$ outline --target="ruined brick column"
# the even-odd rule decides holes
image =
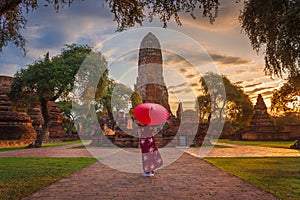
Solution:
[[[140,45],[139,53],[138,66],[138,76],[136,81],[135,88],[142,96],[143,102],[156,103],[161,105],[165,107],[169,112],[171,114],[170,106],[168,100],[168,92],[164,81],[163,72],[163,65],[162,54],[160,44],[158,40],[155,35],[149,32],[143,39]]]
[[[35,131],[32,125],[32,121],[26,112],[18,112],[16,108],[14,108],[10,100],[7,95],[10,89],[13,78],[5,76],[0,76],[0,140],[2,140],[0,143],[1,146],[20,145],[26,145],[31,143],[35,138]]]

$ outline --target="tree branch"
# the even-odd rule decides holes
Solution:
[[[0,17],[1,17],[7,12],[13,10],[21,3],[22,3],[22,0],[1,0],[0,3]]]

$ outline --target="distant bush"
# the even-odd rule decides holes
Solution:
[[[279,129],[284,127],[285,125],[290,124],[300,124],[300,117],[299,113],[288,112],[283,115],[279,116],[274,116],[270,117],[274,120],[274,122],[277,128],[279,128]]]

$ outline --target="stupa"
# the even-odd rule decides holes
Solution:
[[[270,118],[269,114],[268,114],[266,105],[261,94],[259,94],[257,98],[257,101],[255,106],[254,107],[254,111],[250,124],[250,129],[256,132],[261,134],[266,133],[272,134],[273,132],[274,134],[277,132],[273,122]]]
[[[289,138],[289,133],[287,133],[279,132],[275,126],[267,111],[267,108],[265,103],[261,94],[259,94],[257,98],[257,101],[255,106],[254,107],[254,112],[249,126],[240,130],[235,133],[235,139],[240,140],[255,140],[259,141],[284,140],[288,140]]]
[[[166,86],[163,75],[163,63],[161,47],[159,41],[155,35],[150,32],[143,38],[140,44],[138,64],[138,75],[134,89],[138,91],[142,97],[143,102],[157,103],[165,107],[169,112],[171,114],[170,106],[168,100],[168,94]]]

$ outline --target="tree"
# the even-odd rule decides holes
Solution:
[[[226,76],[222,76],[226,92],[226,112],[227,120],[238,124],[243,126],[247,125],[250,121],[253,111],[252,103],[248,95],[246,95],[242,88],[239,86],[230,82],[230,81]]]
[[[138,105],[143,103],[142,97],[138,91],[134,91],[131,96],[130,98],[131,102],[131,107],[129,112],[132,118],[134,117],[133,115],[133,111],[136,106],[138,106]]]
[[[212,120],[223,118],[223,114],[225,113],[227,123],[230,122],[230,124],[237,124],[240,126],[245,126],[249,122],[253,112],[252,104],[249,98],[239,86],[231,83],[229,79],[225,76],[212,73],[206,73],[200,80],[202,94],[197,97],[197,103],[200,119],[200,121],[209,121],[208,117]],[[221,94],[223,89],[225,89],[225,94]]]
[[[115,83],[113,89],[112,97],[111,102],[112,109],[118,112],[121,110],[128,111],[129,111],[129,107],[130,99],[132,93],[132,89],[129,87],[123,84],[119,83]]]
[[[50,126],[49,115],[49,111],[47,105],[49,101],[54,101],[61,97],[67,97],[73,89],[74,85],[75,76],[82,63],[91,52],[91,48],[87,46],[79,46],[74,44],[72,45],[68,45],[63,49],[61,54],[50,58],[48,53],[44,59],[29,65],[27,69],[23,69],[15,74],[10,93],[9,95],[13,102],[17,104],[21,102],[30,105],[40,104],[44,121],[41,129],[37,134],[36,141],[31,145],[34,147],[41,147],[45,134]],[[96,55],[101,58],[97,61],[105,61],[100,53]],[[98,66],[107,64],[105,62],[97,63],[93,64]],[[94,63],[88,63],[91,65]]]
[[[103,117],[103,115],[108,115],[108,116],[111,120],[112,124],[108,124],[110,128],[114,129],[114,121],[116,121],[118,117],[118,112],[121,110],[127,111],[128,109],[129,111],[130,94],[131,96],[132,92],[131,88],[121,83],[117,83],[112,79],[107,79],[105,83],[107,86],[103,88],[98,87],[102,84],[98,84],[97,91],[95,100],[96,102],[98,117],[99,118]],[[113,115],[114,111],[117,113],[116,117]],[[97,95],[101,90],[102,94],[103,95]]]
[[[55,103],[60,107],[62,114],[64,121],[63,119],[63,124],[67,134],[72,134],[75,129],[75,121],[76,117],[72,111],[72,102],[70,101],[60,101]]]
[[[287,82],[278,90],[274,90],[273,93],[271,100],[271,110],[275,113],[280,114],[278,113],[283,113],[294,112],[300,114],[300,73],[297,73],[299,74],[293,76],[289,76]]]
[[[24,51],[24,55],[26,53],[25,44],[26,44],[26,40],[21,33],[22,29],[26,29],[26,25],[27,21],[23,13],[25,9],[26,14],[27,13],[34,10],[38,9],[38,0],[0,0],[0,36],[1,34],[0,41],[0,52],[2,52],[4,47],[11,43],[20,48]],[[68,3],[69,4],[73,2],[73,0],[46,0],[45,5],[46,6],[50,5],[54,5],[54,9],[58,11],[62,6]]]
[[[282,75],[283,72],[288,72],[292,75],[296,74],[299,70],[300,52],[299,48],[300,42],[300,1],[296,0],[270,0],[266,1],[258,0],[244,0],[244,7],[239,17],[242,27],[249,38],[253,49],[259,52],[263,47],[265,55],[265,72],[271,75]]]
[[[122,1],[114,0],[106,0],[111,10],[114,15],[114,19],[118,24],[118,31],[121,31],[129,27],[133,27],[136,23],[142,25],[142,23],[147,16],[151,22],[156,15],[161,20],[163,28],[166,28],[169,20],[173,17],[178,25],[181,25],[180,17],[179,16],[180,12],[189,13],[191,17],[195,19],[195,9],[203,9],[202,14],[203,17],[208,17],[211,23],[214,22],[217,15],[219,4],[219,0],[126,0]]]
[[[132,27],[136,24],[142,24],[147,16],[150,22],[157,15],[165,28],[169,20],[174,17],[177,24],[182,25],[178,15],[181,12],[189,13],[195,19],[195,9],[203,9],[202,15],[209,18],[210,22],[214,22],[219,6],[219,0],[121,0],[105,0],[111,11],[114,15],[114,19],[117,23],[117,30],[121,31],[127,28]],[[0,53],[11,41],[16,47],[20,47],[25,53],[26,51],[25,47],[26,41],[21,32],[26,26],[27,21],[24,15],[23,11],[25,7],[26,13],[37,9],[40,1],[36,0],[0,0],[0,30],[1,34],[0,43]],[[45,6],[53,6],[56,11],[59,11],[62,7],[71,5],[75,0],[45,0]]]
[[[220,120],[220,121],[224,119],[224,111],[226,103],[226,97],[224,85],[222,78],[218,75],[213,73],[206,73],[205,75],[201,77],[200,81],[201,89],[202,94],[198,96],[198,99],[196,105],[200,107],[195,108],[201,112],[200,115],[201,116],[209,115],[209,117],[215,119]]]
[[[113,109],[111,105],[112,103],[111,98],[112,100],[112,96],[114,85],[115,87],[115,82],[113,79],[109,79],[106,75],[104,80],[103,78],[104,81],[99,82],[98,86],[97,84],[97,89],[95,97],[95,104],[97,112],[98,118],[100,118],[106,115],[111,119],[111,124],[108,125],[110,126],[108,127],[113,128],[114,124],[113,118],[114,119],[113,113]]]
[[[248,37],[254,50],[258,52],[262,49],[265,54],[265,72],[271,75],[280,75],[284,72],[288,72],[292,74],[299,72],[299,62],[300,18],[299,14],[300,10],[300,1],[296,0],[271,0],[267,1],[255,0],[244,0],[244,6],[239,17],[241,25]],[[173,17],[178,25],[181,25],[180,17],[180,13],[189,13],[195,20],[195,14],[202,10],[202,17],[208,17],[211,23],[215,22],[220,4],[219,0],[122,0],[105,0],[117,23],[117,30],[120,31],[138,24],[142,25],[143,21],[147,18],[152,21],[154,17],[159,17],[163,27],[167,27],[167,24]],[[25,51],[25,45],[26,41],[20,31],[26,28],[26,20],[23,13],[23,9],[27,12],[37,9],[39,0],[2,0],[0,3],[0,24],[1,30],[0,47],[0,53],[11,41],[16,46],[21,48]],[[46,0],[46,6],[52,5],[57,12],[62,6],[73,4],[73,0]],[[242,0],[236,0],[237,3]]]

